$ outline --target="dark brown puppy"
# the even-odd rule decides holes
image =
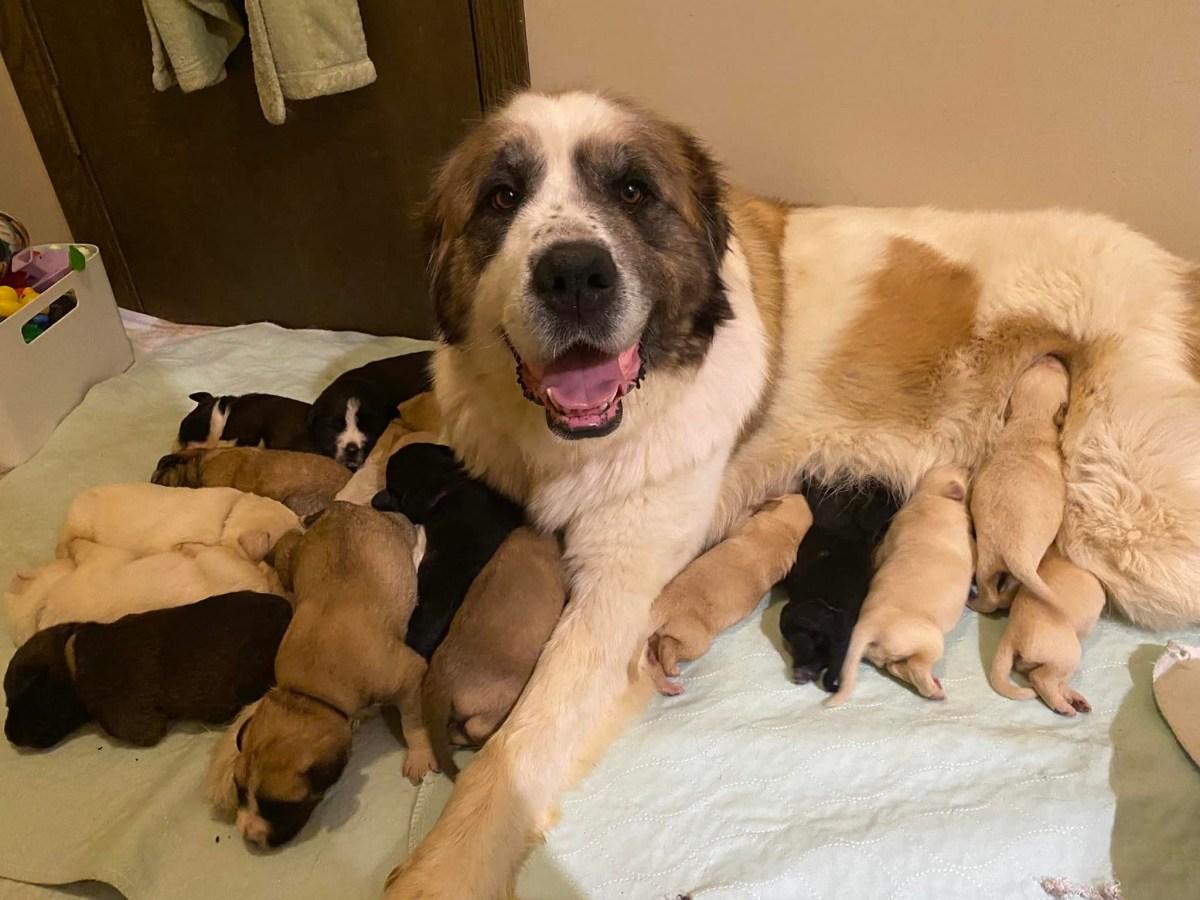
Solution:
[[[463,746],[479,746],[500,727],[522,692],[542,650],[561,615],[566,598],[558,539],[553,535],[542,535],[527,527],[519,527],[508,536],[471,585],[447,635],[433,655],[422,688],[423,711],[432,746],[441,770],[452,778],[458,773],[449,751],[451,742]]]
[[[270,394],[254,393],[237,396],[215,396],[207,392],[196,392],[188,396],[198,405],[182,419],[178,430],[175,449],[214,448],[222,445],[253,446],[309,452],[316,452],[308,430],[310,404],[291,398]]]
[[[301,517],[320,511],[329,505],[350,479],[351,471],[333,459],[312,453],[244,447],[186,450],[164,456],[159,461],[151,479],[154,484],[190,488],[225,486],[281,501]]]
[[[279,596],[244,591],[215,596],[184,606],[130,615],[111,623],[62,624],[37,633],[19,649],[10,662],[4,681],[8,708],[4,734],[14,745],[48,749],[92,718],[111,736],[138,745],[152,745],[163,737],[171,720],[184,719],[216,724],[229,721],[246,704],[258,699],[273,682],[275,653],[291,619],[291,605]]]

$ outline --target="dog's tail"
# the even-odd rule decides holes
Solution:
[[[1015,648],[1007,630],[996,649],[988,676],[989,683],[996,692],[1009,699],[1018,700],[1026,700],[1033,699],[1036,695],[1035,691],[1029,688],[1023,688],[1011,683],[1010,676],[1013,668],[1015,656]]]
[[[453,780],[459,773],[451,753],[449,742],[449,722],[452,711],[452,697],[448,680],[441,676],[441,670],[432,659],[430,665],[422,681],[421,690],[422,714],[436,761],[441,771]]]
[[[1040,561],[1036,561],[1031,565],[1028,560],[1016,560],[1010,561],[1006,559],[1006,567],[1009,574],[1036,597],[1046,603],[1056,605],[1056,597],[1053,591],[1041,577],[1037,570]]]
[[[856,684],[859,667],[867,648],[876,638],[875,629],[860,622],[854,629],[841,671],[839,689],[824,701],[825,707],[835,707],[840,705],[852,694]]]

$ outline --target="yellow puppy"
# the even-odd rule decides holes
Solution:
[[[1016,382],[1008,406],[1007,421],[996,448],[975,478],[970,503],[977,543],[977,596],[970,604],[975,611],[988,613],[1009,605],[1016,585],[1002,597],[997,581],[1004,571],[1034,592],[1047,599],[1046,587],[1035,570],[1061,527],[1065,504],[1065,484],[1059,438],[1068,399],[1069,379],[1064,365],[1053,357],[1043,357],[1027,369]]]
[[[1081,642],[1096,624],[1105,604],[1105,591],[1095,576],[1071,563],[1051,547],[1037,572],[1050,590],[1050,600],[1025,586],[1021,588],[1012,603],[1008,626],[998,646],[989,675],[990,685],[1000,694],[1011,699],[1026,700],[1039,696],[1054,711],[1067,716],[1090,711],[1090,703],[1068,685],[1082,657]],[[1028,677],[1033,689],[1018,687],[1009,680],[1014,668]]]
[[[840,689],[825,702],[828,707],[843,703],[854,691],[859,665],[864,655],[873,663],[914,686],[923,697],[944,700],[944,690],[931,670],[944,653],[944,634],[952,629],[961,617],[970,586],[973,567],[973,555],[966,501],[967,470],[943,465],[930,470],[892,521],[878,552],[878,568],[854,631],[842,671]]]

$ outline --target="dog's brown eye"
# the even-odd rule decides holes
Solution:
[[[643,201],[646,191],[645,185],[638,181],[634,180],[629,180],[622,185],[619,193],[622,201],[626,204],[634,207]]]
[[[516,207],[520,200],[520,196],[516,189],[508,185],[504,185],[494,190],[491,196],[491,203],[494,208],[500,211],[510,211]]]

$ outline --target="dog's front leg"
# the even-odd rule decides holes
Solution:
[[[601,751],[628,713],[649,696],[650,685],[639,664],[650,629],[650,606],[664,585],[700,551],[713,508],[721,465],[714,461],[682,476],[640,491],[625,501],[608,503],[584,513],[566,529],[566,561],[573,580],[570,601],[514,711],[460,777],[452,797],[429,836],[389,878],[388,900],[423,898],[490,900],[508,895],[527,851],[554,822],[559,797]]]

